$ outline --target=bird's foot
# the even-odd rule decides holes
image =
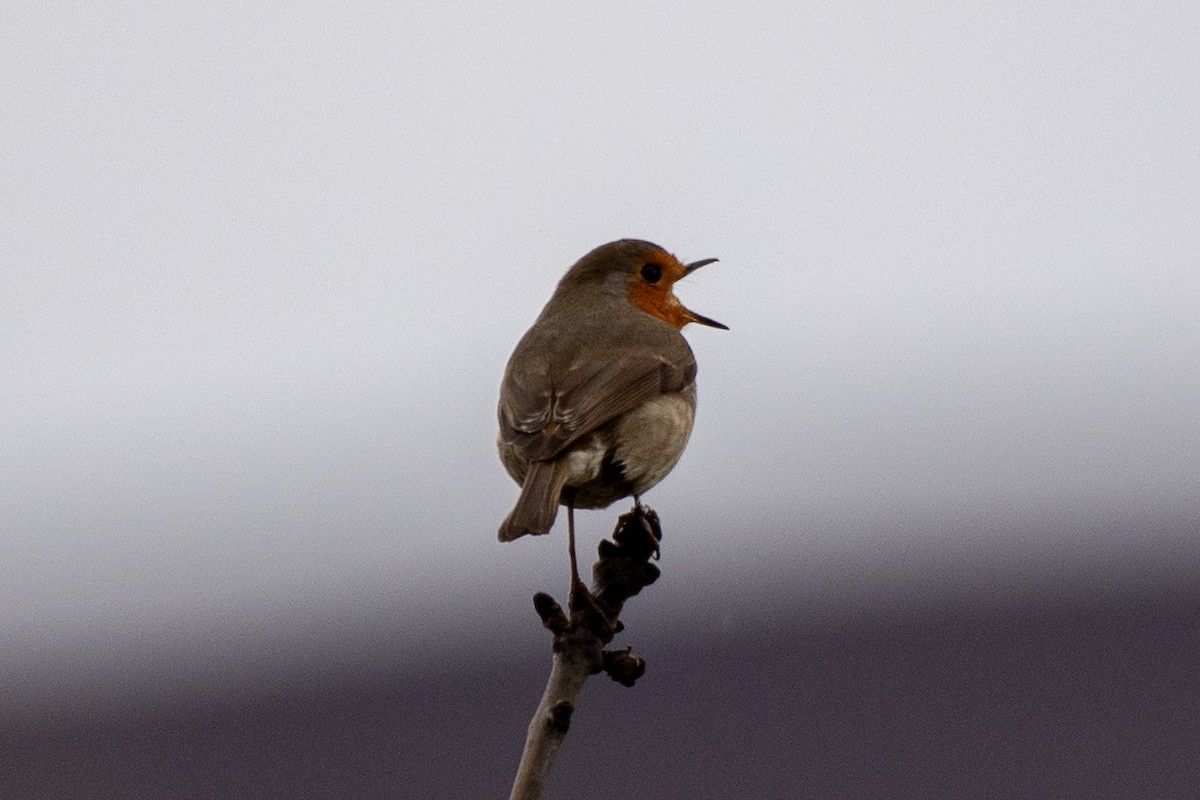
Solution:
[[[635,523],[637,530],[645,534],[645,544],[649,548],[648,553],[655,561],[659,560],[661,555],[661,542],[663,535],[660,521],[656,512],[648,506],[635,499],[634,506],[628,514],[622,516],[619,522],[613,538],[618,544],[630,544],[617,536],[618,532],[623,534],[630,531],[632,526],[625,524],[631,521]]]

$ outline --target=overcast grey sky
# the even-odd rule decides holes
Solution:
[[[646,498],[667,521],[665,605],[727,574],[802,573],[832,586],[902,559],[913,572],[947,557],[1019,567],[1088,556],[1147,565],[1144,580],[1195,560],[1200,501],[1200,13],[1192,3],[1050,4],[688,4],[457,9],[439,4],[116,7],[112,4],[30,4],[6,10],[0,32],[2,168],[0,335],[0,665],[9,691],[58,652],[107,652],[196,637],[254,638],[322,615],[337,621],[399,612],[417,629],[444,605],[471,616],[526,614],[530,591],[565,585],[564,534],[499,546],[494,531],[517,493],[494,456],[494,402],[504,361],[569,264],[596,244],[627,236],[651,239],[685,259],[721,258],[678,289],[685,304],[732,327],[687,331],[700,365],[700,407],[693,442],[676,472]],[[616,510],[581,517],[585,539],[608,531]]]

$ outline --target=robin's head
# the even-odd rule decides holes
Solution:
[[[602,279],[605,283],[622,277],[628,299],[637,308],[679,329],[692,322],[727,330],[726,325],[688,310],[674,294],[673,287],[677,281],[700,267],[718,261],[713,258],[685,264],[659,246],[643,240],[624,239],[600,246],[589,253],[570,270],[567,277],[581,279]]]

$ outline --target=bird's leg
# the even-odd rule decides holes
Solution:
[[[583,610],[590,611],[589,617],[597,628],[605,630],[610,640],[613,633],[613,621],[581,578],[579,572],[575,545],[573,493],[563,498],[567,501],[568,539],[571,579],[569,598],[569,608],[573,617],[576,612]]]
[[[571,588],[572,597],[578,592],[587,592],[587,588],[583,583],[580,577],[577,562],[575,541],[573,503],[568,501],[567,508],[568,530],[568,542],[570,566]]]
[[[654,560],[659,560],[661,553],[660,541],[662,536],[661,527],[658,523],[657,516],[650,507],[642,505],[639,495],[635,495],[633,512],[637,517],[650,542]],[[654,517],[652,522],[651,515]]]
[[[570,596],[569,605],[572,611],[584,605],[594,605],[591,594],[587,586],[580,577],[577,561],[574,525],[574,490],[570,487],[566,487],[563,493],[563,499],[567,507],[568,535],[568,544],[570,568]]]

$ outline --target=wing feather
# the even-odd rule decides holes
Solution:
[[[590,354],[587,359],[573,359],[560,369],[554,369],[548,357],[532,362],[523,358],[517,368],[511,360],[501,387],[499,410],[500,433],[503,441],[514,446],[526,460],[537,461],[553,458],[582,435],[664,393],[679,391],[694,381],[696,370],[694,357],[683,338],[679,336],[666,347],[639,345],[610,347]]]

